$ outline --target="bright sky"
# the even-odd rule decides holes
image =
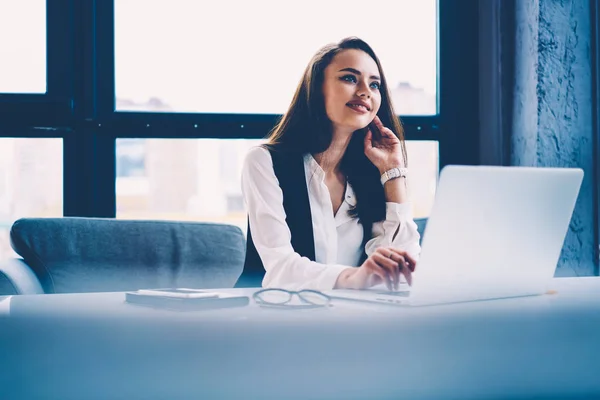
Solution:
[[[115,0],[115,52],[117,97],[143,103],[154,96],[169,104],[175,111],[206,112],[283,113],[288,105],[304,69],[313,54],[325,44],[338,41],[345,36],[357,36],[367,41],[379,56],[390,85],[406,82],[431,94],[436,95],[436,43],[437,31],[436,0],[257,0]],[[46,47],[45,0],[0,0],[0,92],[36,93],[46,91],[45,63]]]
[[[379,56],[391,86],[403,81],[436,95],[436,41],[437,31],[436,0],[360,0],[220,0],[115,0],[116,84],[117,97],[143,102],[150,97],[158,97],[178,111],[261,113],[283,113],[289,103],[303,71],[313,54],[322,46],[348,36],[357,36],[368,42]]]
[[[45,93],[46,89],[46,0],[0,0],[0,93]]]

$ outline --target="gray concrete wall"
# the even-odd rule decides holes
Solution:
[[[589,0],[541,0],[523,1],[517,0],[516,5],[515,85],[511,145],[511,164],[522,166],[557,167],[578,167],[584,169],[585,177],[555,276],[575,276],[592,275],[594,271],[594,228],[593,169],[592,88],[590,10]]]

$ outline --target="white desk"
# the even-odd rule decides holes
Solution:
[[[195,313],[159,312],[123,304],[122,293],[13,297],[10,301],[10,318],[0,319],[0,349],[5,367],[0,375],[0,398],[18,398],[105,399],[120,393],[119,398],[291,398],[413,398],[574,398],[600,394],[600,278],[560,278],[555,281],[556,294],[534,297],[421,308],[372,307],[338,302],[332,309],[298,311],[268,310],[257,307]]]

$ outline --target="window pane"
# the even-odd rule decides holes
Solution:
[[[260,143],[260,140],[184,139],[118,139],[116,145],[117,162],[116,171],[117,218],[128,219],[151,219],[190,220],[224,222],[239,226],[245,231],[246,218],[241,191],[241,171],[245,155],[250,148]]]
[[[16,220],[23,217],[59,217],[63,215],[63,146],[62,139],[54,138],[50,139],[10,138],[0,138],[0,260],[13,254],[10,245],[9,233],[12,223]]]
[[[437,53],[437,0],[372,0],[368,2],[353,0],[309,0],[293,2],[274,0],[234,0],[212,1],[178,0],[115,0],[115,63],[117,111],[135,110],[214,113],[257,113],[282,114],[287,108],[303,71],[313,54],[322,46],[349,36],[357,36],[367,41],[379,56],[391,90],[396,111],[403,115],[436,115]]]
[[[409,167],[409,175],[407,180],[414,218],[424,218],[429,216],[432,208],[436,190],[439,170],[439,149],[437,141],[406,141]]]
[[[128,219],[153,219],[186,220],[221,222],[236,225],[246,232],[246,213],[241,191],[241,172],[244,159],[249,149],[261,143],[261,140],[229,139],[118,139],[116,144],[117,162],[116,192],[117,198],[117,218]],[[411,176],[409,186],[415,217],[424,217],[429,214],[433,200],[438,171],[438,142],[409,141],[408,148]]]
[[[0,93],[45,93],[47,89],[46,82],[46,0],[0,0]]]

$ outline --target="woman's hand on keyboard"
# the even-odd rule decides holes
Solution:
[[[336,283],[335,288],[360,289],[365,289],[383,283],[385,283],[389,290],[397,290],[400,282],[400,275],[404,275],[408,284],[412,285],[412,272],[414,272],[416,266],[416,262],[412,256],[406,252],[389,247],[379,247],[359,268],[349,268],[343,271],[339,276]]]

